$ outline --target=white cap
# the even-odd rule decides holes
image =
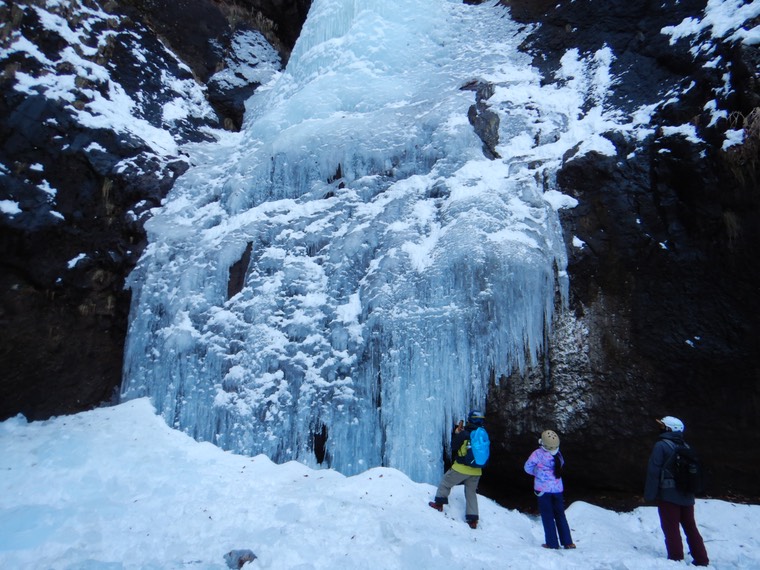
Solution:
[[[671,416],[666,416],[656,421],[671,431],[676,432],[684,432],[684,426],[683,422],[679,419],[675,417]]]

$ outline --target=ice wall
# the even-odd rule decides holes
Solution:
[[[147,225],[150,244],[129,280],[134,294],[121,396],[125,399],[149,395],[170,424],[226,449],[315,465],[324,451],[324,463],[349,475],[379,464],[399,468],[418,481],[438,481],[451,425],[474,406],[483,408],[490,379],[537,363],[557,299],[565,297],[565,252],[557,218],[558,194],[552,190],[551,170],[561,132],[568,126],[569,100],[539,110],[539,78],[516,48],[522,37],[502,7],[438,0],[315,0],[287,69],[249,101],[243,132],[189,150],[195,163]],[[475,80],[497,86],[489,102],[500,117],[499,160],[487,160],[467,115],[476,93],[463,87]],[[244,286],[228,299],[230,267],[244,260]]]

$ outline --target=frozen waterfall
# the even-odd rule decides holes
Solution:
[[[350,475],[379,464],[398,468],[417,481],[437,482],[451,425],[473,406],[484,407],[490,379],[535,365],[544,347],[556,301],[566,299],[565,252],[556,209],[573,201],[552,189],[552,174],[562,150],[573,144],[594,146],[594,134],[568,135],[581,103],[568,94],[582,93],[583,73],[567,77],[568,89],[540,87],[540,77],[517,47],[524,37],[505,9],[491,3],[470,7],[459,0],[315,0],[288,66],[249,100],[243,132],[221,136],[221,141],[188,149],[195,163],[146,225],[150,243],[129,280],[133,301],[126,351],[122,399],[149,396],[170,425],[229,450],[330,467]],[[489,160],[468,118],[477,93],[467,85],[489,85],[487,105],[498,117],[498,159]],[[234,287],[230,277],[238,271],[243,276]]]

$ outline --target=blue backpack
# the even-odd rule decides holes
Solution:
[[[484,467],[488,462],[490,455],[490,441],[486,431],[483,427],[479,427],[470,433],[470,438],[465,443],[467,449],[466,453],[460,462],[469,466],[479,468]]]

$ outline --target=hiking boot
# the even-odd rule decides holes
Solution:
[[[572,544],[564,545],[564,549],[576,549],[576,545],[574,543],[570,543]]]
[[[467,521],[467,523],[471,529],[477,529],[478,521],[476,520],[469,520],[471,521]]]
[[[431,501],[431,502],[428,503],[430,507],[439,511],[439,512],[443,512],[443,504]]]
[[[555,547],[545,544],[540,545],[544,548],[549,549],[559,549],[559,547]]]

